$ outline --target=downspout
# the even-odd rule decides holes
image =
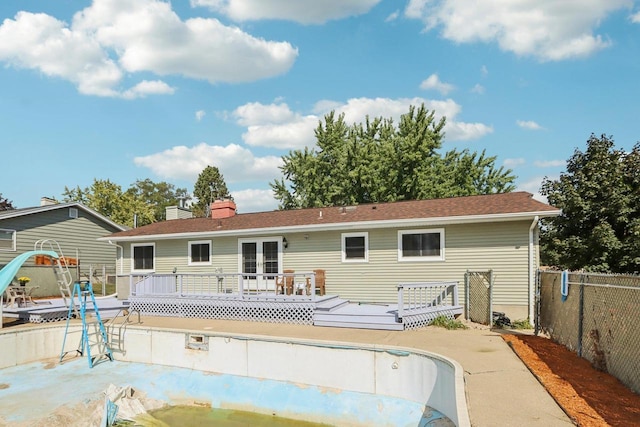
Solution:
[[[120,274],[123,274],[123,265],[124,249],[123,247],[115,243],[114,243],[110,240],[107,242],[111,245],[115,246],[121,250],[120,265]],[[117,261],[116,264],[117,266]]]
[[[535,241],[534,240],[535,235],[534,233],[539,221],[539,216],[536,215],[529,229],[529,250],[528,254],[529,258],[528,266],[529,274],[528,282],[529,290],[528,313],[528,319],[530,323],[534,321],[535,287],[535,280],[534,257],[535,253],[534,248]]]

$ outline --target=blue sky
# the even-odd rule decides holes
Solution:
[[[421,102],[448,120],[443,152],[454,148],[488,152],[517,175],[517,189],[537,193],[544,176],[557,177],[576,148],[584,151],[590,133],[612,135],[618,148],[630,149],[640,138],[640,2],[628,0],[499,0],[470,2],[451,0],[188,0],[167,2],[158,0],[3,0],[0,5],[0,139],[2,150],[0,193],[19,207],[37,206],[42,196],[61,198],[65,187],[90,186],[94,179],[108,179],[126,189],[138,179],[165,181],[192,191],[198,175],[208,164],[219,167],[242,213],[277,208],[267,183],[280,176],[280,158],[291,150],[315,144],[313,130],[330,110],[344,113],[348,122],[361,122],[366,115],[396,118]]]

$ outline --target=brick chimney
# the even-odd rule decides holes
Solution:
[[[211,218],[215,219],[226,218],[230,217],[235,216],[236,212],[236,205],[234,201],[230,199],[224,199],[222,200],[216,200],[210,205],[211,211]]]

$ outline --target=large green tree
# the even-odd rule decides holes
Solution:
[[[199,175],[194,187],[194,196],[198,201],[192,205],[192,211],[195,217],[206,217],[210,203],[217,199],[226,198],[230,198],[230,194],[224,179],[218,168],[214,166],[207,166]]]
[[[560,216],[544,222],[541,237],[543,263],[564,269],[622,273],[640,272],[640,173],[640,143],[635,145],[630,152],[615,148],[612,137],[591,135],[587,142],[587,150],[583,152],[577,149],[567,162],[566,171],[556,180],[545,178],[540,193],[546,196],[550,204],[563,210]]]
[[[515,177],[507,170],[495,166],[496,157],[487,156],[484,151],[480,154],[454,150],[440,154],[444,132],[445,119],[435,120],[435,113],[422,106],[418,107],[411,106],[408,113],[401,116],[399,124],[395,126],[392,119],[367,117],[365,123],[346,124],[343,115],[328,114],[315,130],[316,146],[311,149],[295,150],[283,157],[282,177],[270,184],[281,209],[359,204],[363,203],[436,198],[469,195],[508,192],[515,188],[513,184]]]
[[[109,218],[116,223],[129,226],[141,226],[155,222],[154,207],[140,198],[137,198],[133,192],[123,192],[121,186],[114,183],[108,180],[101,180],[95,179],[92,185],[83,189],[78,186],[74,188],[65,187],[63,194],[63,200],[66,202],[79,202],[105,216]]]
[[[141,201],[152,207],[154,211],[154,217],[155,221],[161,221],[166,219],[166,207],[171,206],[181,206],[188,202],[191,198],[186,188],[177,188],[172,184],[165,182],[156,183],[149,179],[138,180],[125,192],[132,195],[134,199]]]

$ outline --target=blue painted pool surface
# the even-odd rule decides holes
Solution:
[[[238,408],[292,418],[302,418],[316,421],[320,419],[341,419],[364,425],[423,426],[446,417],[439,412],[418,403],[396,398],[364,393],[359,393],[277,381],[199,371],[182,368],[115,361],[102,363],[90,370],[85,359],[80,357],[61,364],[39,362],[16,366],[0,370],[0,407],[3,419],[10,422],[22,422],[41,417],[53,412],[59,407],[104,398],[102,393],[110,383],[119,386],[132,386],[135,390],[144,392],[148,397],[176,405],[191,400],[223,408]]]

